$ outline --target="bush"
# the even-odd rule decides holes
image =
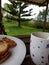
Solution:
[[[43,28],[43,22],[36,21],[35,23],[35,27],[38,28]]]
[[[34,27],[39,28],[43,28],[43,26],[44,22],[35,21],[37,22],[34,23]],[[46,29],[49,29],[49,22],[46,22]]]
[[[40,21],[36,21],[28,23],[29,25],[29,26],[37,28],[43,28],[43,26],[44,22]],[[46,22],[46,29],[49,29],[49,22]]]
[[[46,25],[46,29],[49,29],[49,22],[47,22]]]

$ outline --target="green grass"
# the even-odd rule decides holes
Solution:
[[[33,32],[38,32],[43,30],[41,29],[39,29],[28,26],[24,25],[21,25],[20,29],[18,26],[18,23],[16,22],[4,22],[5,29],[8,35],[29,35]]]

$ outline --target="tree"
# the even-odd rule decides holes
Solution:
[[[46,25],[47,19],[48,21],[49,13],[49,7],[47,11],[47,8],[45,11],[45,9],[42,11],[40,11],[37,17],[38,22],[40,19],[40,21],[44,21],[43,30],[44,31],[45,31]],[[46,16],[47,16],[47,17],[46,18]]]
[[[44,11],[40,11],[37,17],[37,20],[41,21],[39,20],[44,21],[45,17],[46,10],[42,10]]]
[[[38,20],[44,21],[45,17],[46,10],[44,8],[43,11],[40,11],[37,17],[37,21]],[[48,8],[47,15],[47,19],[49,19],[48,16],[49,18],[49,6]]]
[[[31,16],[31,13],[32,9],[26,10],[27,11],[23,10],[28,7],[28,3],[19,2],[15,1],[9,0],[10,4],[6,3],[5,2],[4,8],[1,9],[8,13],[8,15],[11,15],[7,17],[7,15],[5,16],[7,19],[14,20],[18,21],[19,25],[18,23],[19,28],[21,25],[21,23],[24,19],[24,17]],[[27,20],[26,18],[25,21]],[[23,18],[22,19],[22,17],[23,17]]]

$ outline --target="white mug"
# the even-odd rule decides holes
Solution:
[[[31,57],[33,61],[36,65],[49,65],[49,33],[43,32],[34,32],[31,34],[30,41],[30,51]]]

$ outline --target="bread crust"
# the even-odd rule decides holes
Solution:
[[[3,40],[0,40],[0,46],[1,48],[0,48],[0,56],[4,55],[8,51],[9,47],[8,44],[4,41]],[[5,47],[3,48],[3,47]],[[1,46],[2,46],[2,47]]]
[[[6,56],[9,52],[7,51],[4,55],[0,56],[0,60],[1,59]]]
[[[3,40],[4,41],[7,43],[8,43],[9,47],[14,47],[18,44],[14,43],[16,42],[6,37],[4,37]]]
[[[11,55],[11,52],[8,52],[8,54],[0,59],[0,64],[7,60]]]

